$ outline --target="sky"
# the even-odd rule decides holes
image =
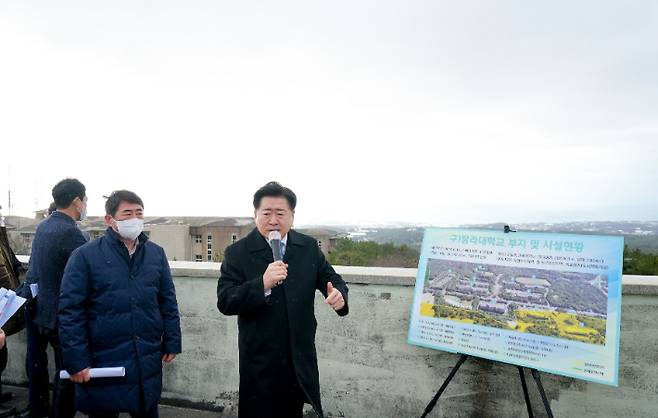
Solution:
[[[0,3],[0,204],[8,215],[8,188],[12,194],[11,214],[27,216],[50,203],[52,186],[63,177],[76,177],[87,186],[90,215],[103,215],[104,196],[116,189],[132,189],[144,199],[146,215],[252,216],[252,194],[267,181],[277,180],[298,194],[295,224],[347,224],[414,223],[441,225],[466,223],[601,220],[658,220],[658,3],[651,1],[553,1],[328,1],[114,1],[110,2],[9,0]]]

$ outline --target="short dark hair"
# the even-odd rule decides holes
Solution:
[[[57,183],[52,190],[52,194],[56,208],[59,209],[68,208],[76,197],[83,201],[86,195],[86,188],[80,181],[74,178],[66,178]]]
[[[294,211],[296,205],[297,199],[295,193],[290,189],[281,185],[281,184],[275,181],[271,181],[257,190],[255,194],[254,193],[253,204],[255,209],[259,208],[263,197],[284,197],[287,199],[290,209]]]
[[[47,210],[47,215],[49,215],[53,213],[57,208],[55,202],[51,202]]]
[[[135,193],[131,191],[127,190],[115,190],[108,196],[105,204],[105,208],[106,214],[114,217],[122,201],[129,203],[138,204],[144,209],[144,205],[142,199]]]

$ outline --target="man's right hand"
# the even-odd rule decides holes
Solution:
[[[76,383],[84,383],[89,381],[90,379],[90,368],[86,368],[81,371],[75,374],[70,376],[70,380]]]
[[[271,289],[277,285],[279,281],[285,280],[287,276],[287,267],[289,266],[282,261],[276,261],[269,264],[263,276],[263,282],[265,290]]]

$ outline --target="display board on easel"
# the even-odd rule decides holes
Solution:
[[[425,232],[418,268],[408,339],[410,344],[494,360],[541,371],[614,386],[618,385],[623,237],[529,232],[507,233],[503,231],[443,228],[428,228]]]

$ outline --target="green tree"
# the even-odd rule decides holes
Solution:
[[[405,245],[398,246],[389,243],[381,244],[369,241],[358,242],[345,238],[338,241],[335,249],[331,251],[328,257],[329,262],[335,265],[372,266],[389,267],[417,267],[419,252],[412,248]]]
[[[632,250],[626,245],[624,249],[623,272],[624,274],[639,275],[658,275],[658,255],[650,253],[645,253],[638,249],[637,248]]]

